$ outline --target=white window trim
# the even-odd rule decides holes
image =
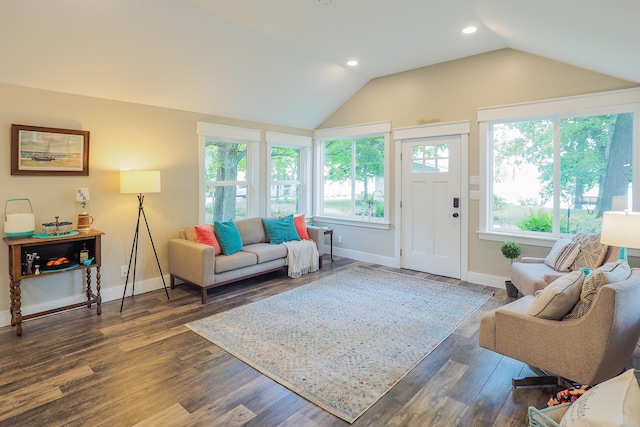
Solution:
[[[339,127],[319,129],[314,131],[315,149],[315,157],[314,194],[313,219],[332,224],[347,225],[370,228],[385,229],[390,229],[390,190],[391,172],[390,168],[391,162],[390,157],[391,153],[390,149],[391,137],[391,121],[385,121],[372,123]],[[319,141],[333,138],[377,135],[382,133],[384,137],[384,166],[385,170],[384,185],[384,207],[385,217],[381,220],[377,221],[371,220],[365,221],[355,218],[337,217],[320,215],[318,210],[322,203],[323,193],[322,189],[323,181],[323,165],[324,161],[323,148]]]
[[[266,167],[266,187],[263,189],[265,196],[266,209],[267,215],[270,211],[271,164],[271,152],[273,147],[278,147],[299,148],[301,156],[300,161],[300,172],[301,200],[299,201],[301,210],[299,213],[305,214],[305,218],[310,218],[312,214],[312,189],[311,185],[312,169],[311,153],[312,145],[312,138],[307,136],[270,132],[266,132],[265,140],[267,144]]]
[[[199,224],[205,223],[205,213],[206,209],[203,196],[205,190],[204,185],[205,177],[204,166],[206,137],[218,138],[223,141],[247,144],[247,217],[253,217],[258,216],[259,194],[258,180],[259,172],[259,143],[261,140],[261,131],[253,129],[236,127],[204,122],[197,122],[197,132],[199,139],[199,163],[198,186],[198,218]]]
[[[488,229],[488,207],[492,192],[492,183],[489,179],[489,161],[492,157],[491,148],[487,139],[488,135],[488,122],[524,118],[557,117],[565,115],[594,115],[628,111],[634,112],[633,177],[634,189],[637,195],[637,188],[640,188],[640,136],[640,88],[627,89],[524,103],[482,108],[478,108],[479,136],[479,161],[481,181],[480,188],[481,195],[479,216],[480,220],[478,235],[480,239],[500,242],[510,240],[523,244],[535,246],[551,247],[559,236],[529,236],[522,234],[512,234],[493,231]],[[633,197],[633,211],[640,210],[640,197]]]

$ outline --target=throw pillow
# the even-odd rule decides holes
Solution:
[[[294,216],[294,222],[296,230],[299,236],[302,240],[311,240],[311,239],[308,234],[305,220],[305,216],[303,213],[302,215]]]
[[[239,231],[233,220],[229,220],[225,222],[221,222],[215,221],[214,226],[214,233],[221,247],[222,253],[225,255],[231,255],[242,250],[243,245]]]
[[[301,240],[295,227],[293,215],[288,215],[281,218],[267,218],[263,219],[263,223],[267,232],[271,244],[278,244],[286,241]]]
[[[582,270],[577,270],[561,277],[549,284],[544,289],[537,292],[534,300],[528,309],[527,314],[544,319],[555,320],[560,320],[579,302],[584,276]]]
[[[214,254],[219,255],[223,252],[218,241],[215,236],[213,228],[211,225],[204,225],[202,226],[194,226],[194,233],[196,242],[208,245],[214,247]]]
[[[565,317],[565,319],[576,319],[582,317],[590,308],[597,292],[600,288],[608,283],[613,283],[625,280],[629,277],[631,271],[628,263],[623,260],[617,260],[617,261],[605,264],[594,270],[585,278],[580,296],[580,300]]]
[[[545,264],[557,271],[565,272],[570,271],[573,263],[580,252],[581,248],[580,244],[573,242],[569,239],[558,239],[554,244],[550,252],[545,259]]]
[[[580,232],[573,237],[572,241],[580,244],[581,248],[580,252],[575,260],[572,270],[576,270],[583,267],[587,267],[593,269],[602,265],[607,254],[609,247],[610,246],[600,243],[600,233]]]
[[[630,369],[620,375],[595,386],[570,406],[560,421],[561,427],[591,427],[636,426],[640,425],[640,388],[634,374],[634,370]]]

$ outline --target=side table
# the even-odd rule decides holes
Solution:
[[[333,263],[333,234],[334,230],[332,229],[325,228],[324,231],[324,235],[329,235],[330,237],[330,258]]]
[[[3,238],[4,242],[9,246],[9,276],[11,325],[16,327],[16,335],[20,336],[22,332],[22,324],[23,320],[44,316],[57,312],[83,306],[90,307],[95,303],[97,315],[101,315],[101,237],[104,233],[98,230],[93,229],[87,232],[79,232],[75,230],[66,235],[41,238],[34,237],[13,239]],[[84,291],[86,301],[27,315],[22,315],[21,308],[21,283],[23,279],[33,279],[42,277],[46,275],[65,273],[77,270],[86,270],[86,287]],[[54,260],[64,258],[68,264],[64,264],[47,266],[47,260]],[[96,271],[96,289],[94,294],[91,284],[91,271],[94,267]],[[81,252],[90,260],[90,264],[84,264]]]

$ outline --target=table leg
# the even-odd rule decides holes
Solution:
[[[334,232],[330,233],[330,256],[332,263],[333,261],[333,233]]]
[[[96,294],[97,314],[100,315],[101,313],[101,279],[100,266],[96,267]]]
[[[15,326],[14,308],[15,306],[15,287],[13,278],[10,278],[10,308],[11,322],[11,326]]]
[[[86,271],[86,281],[87,285],[86,289],[87,305],[90,309],[92,303],[91,294],[91,268],[87,268]]]
[[[21,322],[22,324],[21,303],[21,296],[20,281],[12,280],[14,297],[14,304],[12,316],[12,326],[15,322],[16,330],[16,335],[21,337],[22,333],[22,329]]]

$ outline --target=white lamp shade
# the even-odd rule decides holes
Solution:
[[[120,193],[134,193],[138,194],[145,193],[156,193],[161,191],[161,184],[160,171],[120,171]]]
[[[86,202],[90,200],[88,188],[77,188],[76,193],[76,201],[81,202]]]
[[[608,211],[603,213],[603,218],[601,232],[601,243],[624,248],[640,248],[640,212],[616,211]]]

